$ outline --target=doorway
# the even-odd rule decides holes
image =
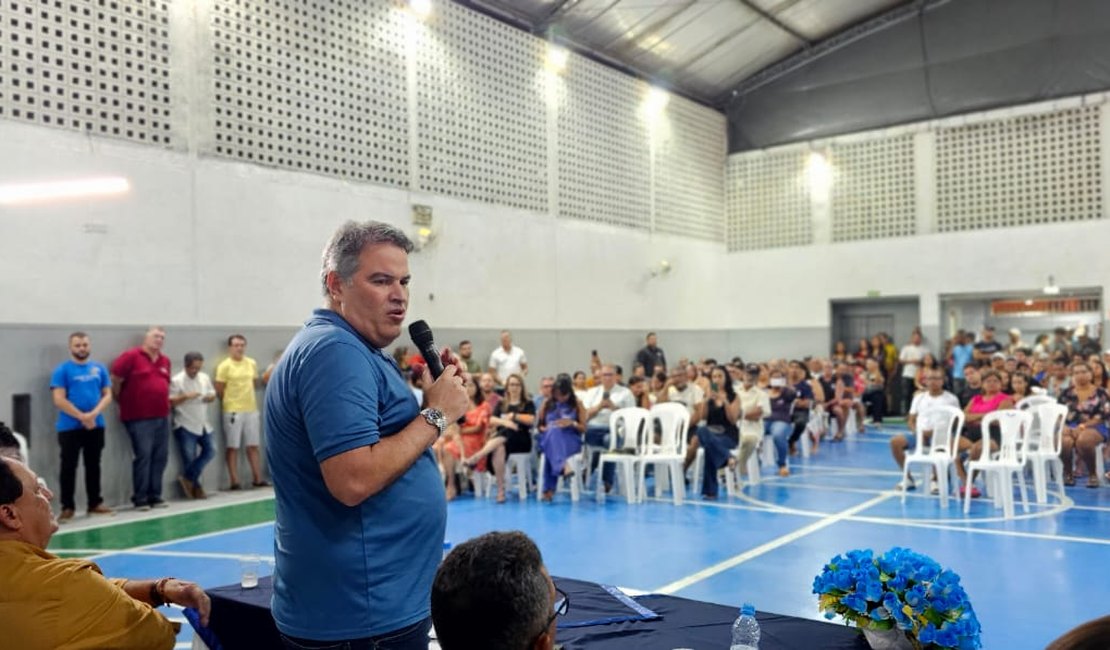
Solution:
[[[912,331],[920,325],[919,299],[915,297],[891,297],[887,298],[836,300],[830,301],[832,327],[829,347],[830,353],[837,341],[844,341],[850,354],[855,354],[860,338],[868,338],[884,331],[891,336],[895,345],[900,346],[908,342]]]

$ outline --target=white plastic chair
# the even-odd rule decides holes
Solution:
[[[1047,503],[1047,487],[1049,476],[1053,476],[1063,494],[1063,464],[1060,458],[1063,431],[1069,408],[1050,399],[1027,410],[1034,415],[1034,422],[1023,446],[1026,461],[1032,468],[1036,502],[1042,504]]]
[[[27,438],[22,434],[13,431],[13,435],[17,441],[22,462],[28,466],[30,465],[29,446]]]
[[[1054,399],[1044,394],[1033,394],[1019,401],[1015,406],[1016,409],[1021,410],[1028,410],[1032,408],[1046,404],[1057,404],[1058,402]]]
[[[683,404],[661,403],[651,407],[646,436],[647,440],[646,451],[639,466],[638,491],[641,501],[646,495],[646,468],[650,463],[655,469],[655,497],[659,498],[669,483],[675,505],[681,505],[684,499],[685,487],[682,469],[685,458],[685,448],[690,416],[688,409]],[[658,445],[652,444],[655,420],[660,423],[661,438]]]
[[[1110,486],[1110,481],[1108,481],[1106,477],[1105,460],[1105,443],[1100,443],[1096,448],[1095,452],[1096,456],[1096,471],[1100,486]]]
[[[860,429],[857,421],[856,410],[854,407],[849,409],[848,416],[846,419],[844,435],[844,439],[855,439]],[[839,425],[838,420],[830,414],[829,419],[829,431],[830,437],[834,438],[838,435]]]
[[[531,479],[532,456],[530,452],[523,453],[509,454],[506,459],[505,471],[506,475],[506,491],[514,490],[513,479],[516,476],[516,484],[515,488],[519,493],[520,501],[526,501]],[[496,483],[495,477],[490,473],[486,479],[482,479],[483,483],[483,494],[487,499],[492,497]]]
[[[989,412],[981,421],[983,449],[979,459],[969,463],[967,468],[969,479],[964,498],[964,513],[968,514],[970,507],[971,491],[970,486],[973,482],[974,474],[977,470],[985,475],[984,482],[988,489],[988,493],[994,500],[995,507],[1003,509],[1005,519],[1014,518],[1013,489],[1013,474],[1018,474],[1021,493],[1023,512],[1029,512],[1024,478],[1025,448],[1019,448],[1019,441],[1026,432],[1031,430],[1033,417],[1028,411],[1008,410]],[[997,458],[991,458],[989,452],[990,430],[997,423],[1001,433]]]
[[[939,494],[942,508],[948,506],[950,472],[953,468],[954,460],[959,448],[959,441],[965,418],[964,414],[959,408],[948,406],[936,406],[922,413],[917,419],[916,446],[906,457],[903,469],[902,486],[902,503],[906,501],[906,488],[909,478],[911,465],[925,465],[929,467],[925,472],[934,471],[937,476]],[[929,425],[933,427],[930,442],[926,443],[924,439],[924,432]]]
[[[567,466],[572,472],[571,477],[561,476],[556,484],[556,492],[563,492],[569,489],[572,502],[579,501],[581,493],[585,491],[583,472],[583,453],[579,453],[570,457],[565,461]],[[545,455],[541,453],[539,459],[539,463],[537,467],[537,484],[542,486],[543,482],[542,474],[545,463]]]
[[[639,500],[636,487],[636,470],[644,456],[650,436],[648,431],[651,418],[650,412],[646,409],[635,407],[626,407],[614,411],[610,416],[610,440],[609,451],[602,453],[598,460],[597,477],[603,476],[603,469],[607,463],[613,463],[617,470],[616,476],[619,486],[624,492],[629,504],[635,503]],[[605,489],[599,484],[595,492],[598,504],[605,501]],[[623,438],[623,444],[618,445]]]

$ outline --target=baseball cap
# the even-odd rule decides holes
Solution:
[[[745,365],[745,372],[749,374],[759,375],[761,370],[759,365],[752,363]]]

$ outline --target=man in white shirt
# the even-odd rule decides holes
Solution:
[[[705,400],[705,394],[701,387],[694,383],[689,382],[685,368],[680,365],[671,372],[667,394],[667,400],[671,402],[680,403],[686,406],[692,416],[697,405]],[[692,432],[696,427],[697,423],[692,421],[690,429]]]
[[[764,390],[758,387],[757,382],[760,371],[759,365],[749,364],[745,369],[742,384],[737,392],[740,401],[739,440],[740,451],[739,464],[740,472],[742,477],[747,478],[747,464],[750,457],[755,451],[764,434],[764,419],[771,411],[769,394]]]
[[[613,365],[608,364],[601,367],[601,384],[588,390],[583,401],[583,406],[586,410],[587,424],[585,435],[586,444],[607,450],[610,446],[611,434],[609,422],[613,410],[635,406],[635,400],[630,390],[618,384],[616,371]],[[604,469],[602,478],[606,492],[610,491],[615,471],[615,465],[609,463]],[[617,440],[617,447],[621,446],[622,440]]]
[[[185,355],[183,370],[172,377],[170,387],[170,401],[173,408],[174,433],[182,458],[183,474],[177,479],[187,497],[203,499],[206,495],[201,485],[200,478],[203,469],[213,457],[212,429],[208,417],[208,404],[216,400],[216,392],[209,376],[202,371],[204,359],[200,352],[190,352]]]
[[[915,390],[915,380],[924,356],[928,353],[928,349],[921,345],[922,339],[920,332],[915,329],[911,336],[910,343],[904,346],[900,353],[899,359],[902,364],[901,383],[902,388],[901,399],[903,412],[908,412]]]
[[[947,425],[944,418],[936,416],[934,409],[939,406],[947,406],[960,410],[960,404],[957,397],[944,389],[944,373],[939,369],[930,369],[925,376],[926,390],[919,393],[914,397],[907,420],[912,438],[904,434],[894,436],[890,442],[892,454],[900,469],[904,467],[906,452],[918,443],[916,434],[920,427],[925,444],[929,442],[936,427],[942,427]],[[913,490],[916,486],[911,475],[905,485],[905,490]],[[930,483],[931,492],[937,493],[935,476]],[[899,483],[896,487],[901,489],[903,484]],[[919,424],[919,417],[923,418]]]
[[[499,384],[503,385],[509,376],[513,374],[527,375],[527,361],[525,353],[521,348],[513,345],[511,332],[504,330],[500,334],[501,346],[491,353],[489,363],[489,371],[497,380]]]

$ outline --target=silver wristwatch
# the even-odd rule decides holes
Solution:
[[[430,424],[434,426],[438,429],[439,435],[442,435],[447,427],[448,423],[442,411],[434,408],[426,408],[419,412],[421,416]]]

